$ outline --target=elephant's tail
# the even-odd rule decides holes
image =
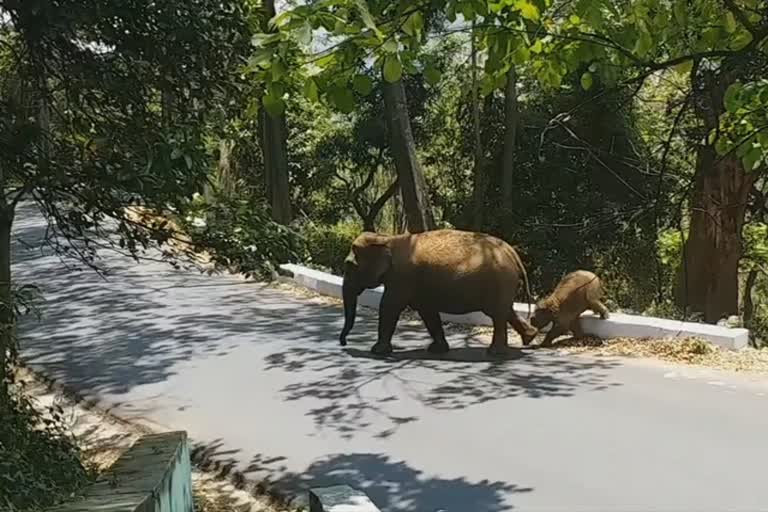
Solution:
[[[526,302],[528,306],[528,317],[530,320],[531,314],[531,310],[532,296],[530,290],[528,278],[526,270],[524,265],[517,251],[513,249],[512,252],[514,255],[517,264],[520,270],[525,287],[526,295]]]

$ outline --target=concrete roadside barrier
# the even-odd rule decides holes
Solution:
[[[697,337],[727,349],[740,349],[746,347],[749,341],[749,333],[747,329],[643,316],[612,313],[609,319],[603,320],[589,311],[582,315],[582,325],[585,333],[603,338],[615,338],[619,337],[664,339],[665,338]],[[324,295],[342,298],[342,278],[334,275],[294,264],[284,264],[280,266],[282,272],[288,274],[295,283]],[[442,314],[442,320],[461,324],[492,326],[491,319],[479,311],[467,314],[461,315]],[[377,309],[383,293],[383,286],[375,289],[365,290],[358,299],[358,304]],[[528,318],[528,305],[524,303],[515,303],[514,308],[522,316]],[[535,308],[531,304],[531,311]]]

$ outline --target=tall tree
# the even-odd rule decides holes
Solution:
[[[754,71],[755,64],[761,67],[764,75],[768,60],[757,52],[725,58],[718,68],[703,69],[698,60],[694,65],[691,76],[694,110],[700,129],[698,135],[697,152],[693,191],[691,199],[691,216],[676,296],[679,305],[704,314],[705,321],[714,323],[724,316],[737,315],[739,311],[739,263],[743,255],[742,233],[749,196],[760,173],[746,168],[745,163],[735,152],[719,155],[712,141],[706,141],[707,137],[719,131],[722,116],[727,112],[725,102],[728,88]]]
[[[384,96],[389,132],[390,147],[396,167],[409,232],[415,233],[433,229],[435,225],[425,178],[417,156],[403,84],[399,77],[391,83],[385,76]]]
[[[273,219],[282,224],[289,224],[292,218],[292,210],[290,200],[287,147],[287,131],[285,115],[281,109],[265,109],[261,110],[261,144],[264,162],[266,186],[272,213]],[[263,0],[264,15],[262,21],[262,32],[267,33],[273,33],[270,23],[276,15],[275,0]]]
[[[169,225],[140,225],[126,208],[135,204],[161,210],[171,207],[183,212],[189,196],[201,189],[210,164],[203,141],[204,122],[213,102],[237,90],[231,74],[237,61],[245,55],[249,44],[246,8],[236,1],[167,2],[150,8],[141,1],[105,0],[95,10],[91,1],[27,2],[4,0],[0,2],[0,87],[0,264],[0,319],[4,325],[0,342],[0,371],[4,371],[5,357],[12,348],[13,315],[10,235],[17,205],[24,200],[34,202],[49,222],[50,244],[64,255],[74,256],[96,268],[95,239],[137,256],[153,242],[162,242],[174,235]],[[172,117],[169,110],[163,97],[174,97]]]
[[[485,184],[486,161],[481,126],[481,105],[477,63],[478,51],[475,25],[474,20],[471,25],[471,46],[470,53],[471,95],[470,102],[472,115],[473,151],[474,160],[473,165],[473,193],[470,224],[474,230],[481,230],[483,223],[483,215],[486,189]]]
[[[501,166],[501,186],[502,208],[507,208],[513,199],[514,185],[515,159],[517,140],[517,132],[519,121],[519,117],[517,83],[517,75],[515,65],[511,64],[506,74],[506,82],[504,90],[504,127],[503,150]]]

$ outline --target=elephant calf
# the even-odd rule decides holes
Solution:
[[[387,354],[392,352],[391,339],[402,310],[408,305],[419,313],[433,341],[428,348],[429,352],[440,353],[449,350],[439,313],[462,314],[481,310],[493,320],[493,340],[488,350],[490,354],[507,350],[507,323],[511,324],[527,345],[538,332],[531,325],[517,315],[513,308],[521,277],[530,298],[526,271],[516,251],[504,241],[486,234],[457,230],[443,229],[420,233],[387,236],[366,231],[356,238],[346,259],[343,283],[345,322],[340,338],[341,346],[346,345],[346,338],[355,323],[357,297],[365,290],[384,284],[384,292],[379,306],[378,341],[370,350],[377,354]]]
[[[539,330],[551,322],[554,324],[543,340],[542,346],[549,346],[556,337],[571,331],[578,337],[584,336],[579,319],[580,315],[589,308],[600,316],[603,320],[609,317],[608,309],[599,301],[603,294],[602,282],[594,273],[583,270],[578,270],[564,276],[551,294],[537,303],[535,310],[531,318],[531,323]]]

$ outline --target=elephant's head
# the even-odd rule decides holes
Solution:
[[[536,329],[540,329],[552,322],[555,318],[555,312],[551,306],[546,301],[542,300],[537,303],[535,309],[529,320],[529,321]]]
[[[375,288],[384,282],[391,265],[392,258],[390,244],[390,237],[369,232],[364,232],[356,238],[352,244],[351,249],[345,261],[345,266],[343,282],[343,295],[345,322],[340,337],[340,345],[346,346],[346,338],[354,324],[356,315],[357,297],[366,289]]]

